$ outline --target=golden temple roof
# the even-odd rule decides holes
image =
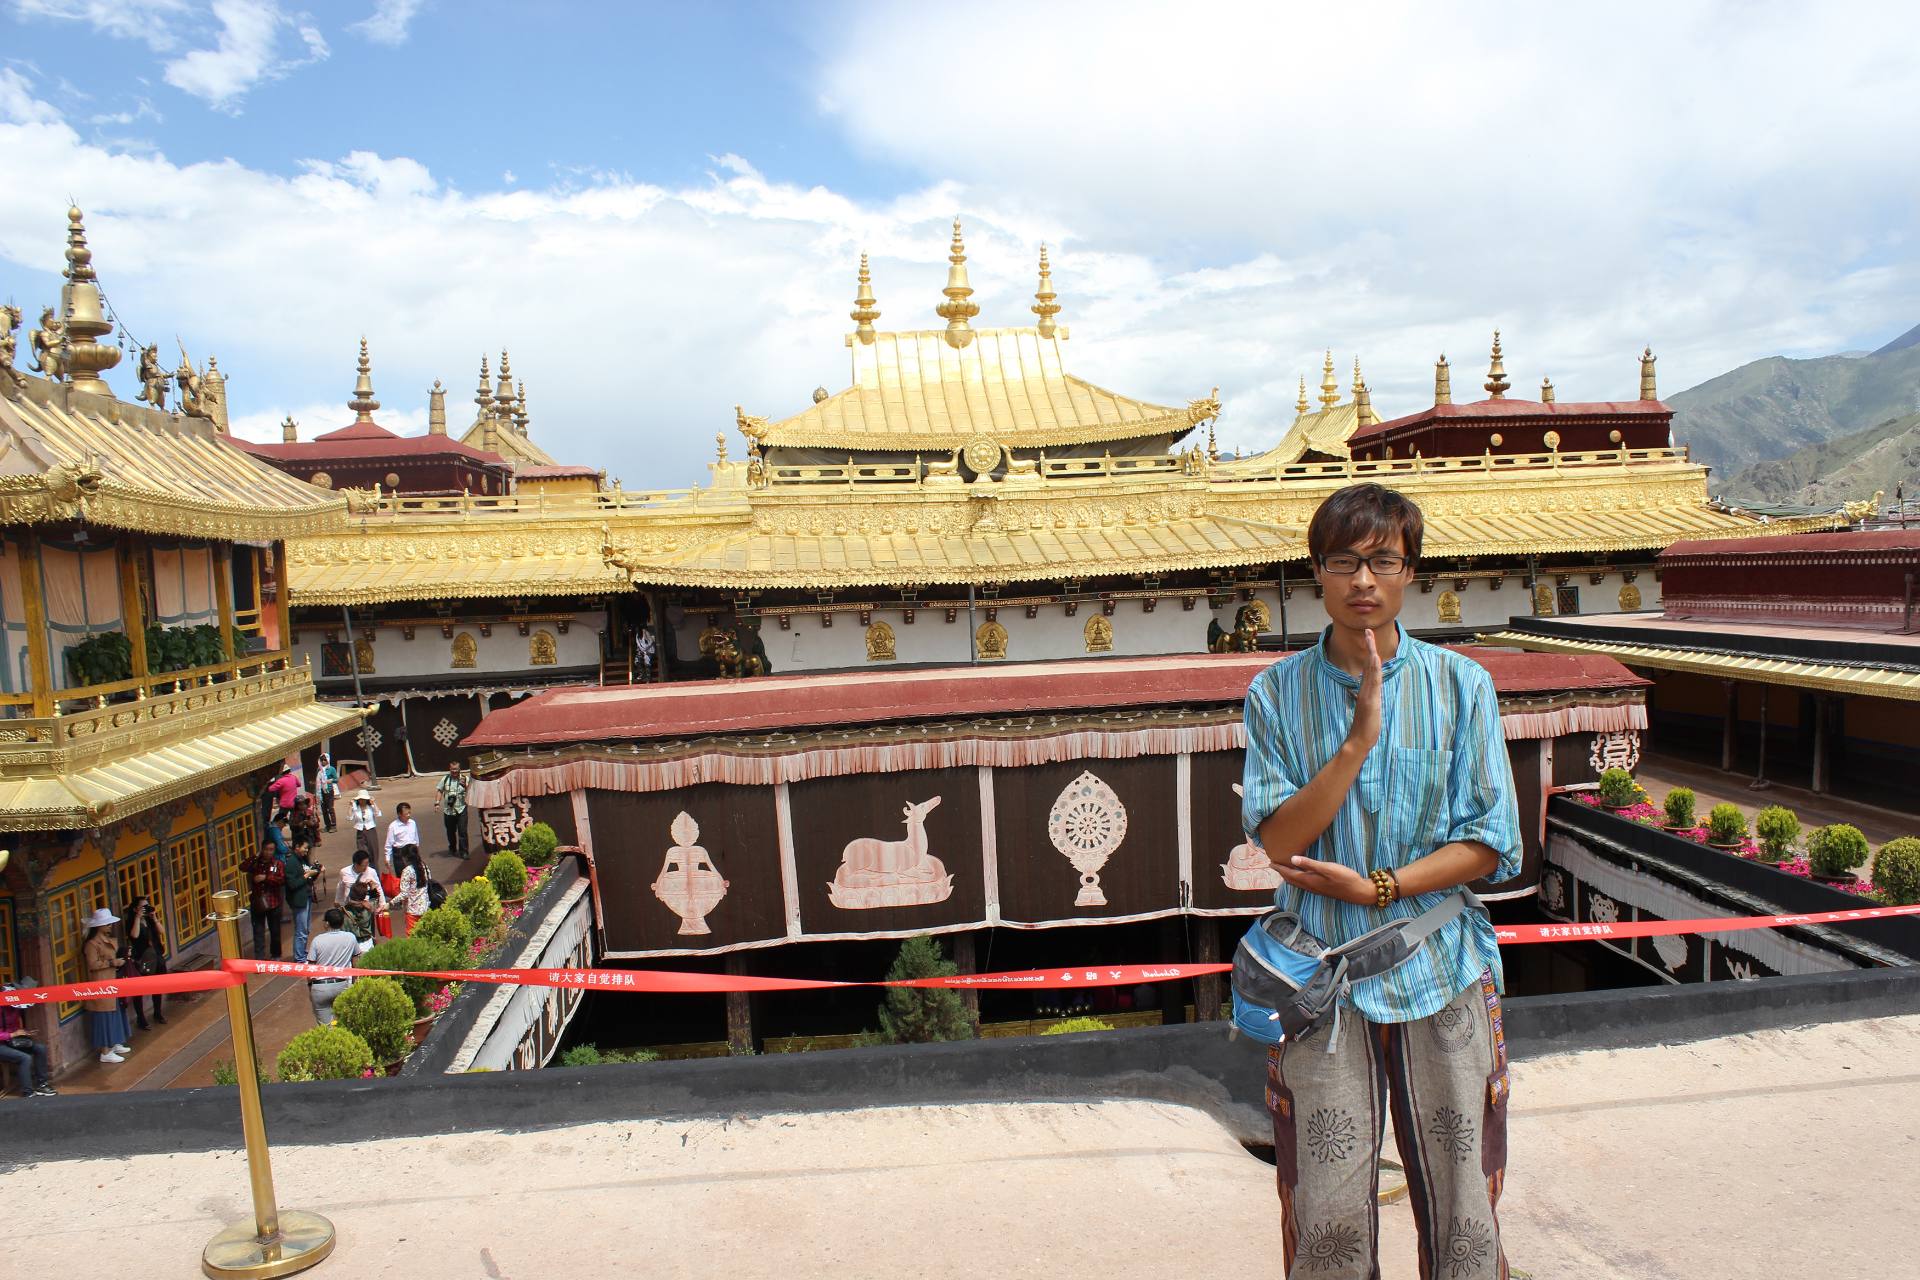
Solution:
[[[87,394],[21,373],[16,382],[0,377],[0,524],[55,523],[76,520],[141,532],[227,540],[274,540],[343,527],[346,500],[256,461],[204,420],[178,416],[100,395]]]
[[[1676,645],[1623,643],[1514,630],[1504,630],[1475,637],[1479,643],[1550,653],[1601,654],[1630,666],[1690,673],[1711,677],[1908,701],[1920,701],[1920,673],[1847,661],[1831,662],[1740,653],[1716,652]]]
[[[1349,402],[1299,414],[1279,442],[1269,449],[1249,457],[1218,463],[1215,470],[1228,474],[1263,474],[1278,466],[1286,466],[1299,462],[1309,451],[1338,459],[1345,459],[1348,455],[1347,441],[1360,426],[1360,403]]]
[[[1064,328],[1045,338],[1036,327],[971,329],[967,344],[954,347],[946,330],[874,333],[871,341],[851,339],[853,385],[766,429],[765,446],[911,452],[953,450],[981,436],[1013,448],[1044,448],[1182,434],[1220,411],[1217,401],[1202,398],[1180,408],[1128,398],[1065,372],[1059,343],[1067,337]]]

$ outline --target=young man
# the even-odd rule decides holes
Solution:
[[[357,941],[353,933],[347,929],[345,913],[338,907],[328,908],[323,917],[325,930],[312,940],[311,963],[340,968],[351,967],[358,952]],[[351,980],[344,978],[314,978],[308,980],[310,1002],[318,1025],[331,1025],[334,1021],[333,1004],[338,995],[346,990]]]
[[[1421,549],[1423,520],[1413,502],[1377,484],[1339,490],[1318,509],[1308,531],[1309,550],[1331,623],[1314,648],[1273,664],[1255,679],[1247,697],[1243,822],[1281,875],[1276,904],[1297,912],[1308,932],[1336,945],[1391,919],[1417,917],[1469,881],[1508,879],[1520,870],[1521,842],[1512,777],[1490,676],[1474,661],[1410,637],[1396,620]],[[1406,963],[1355,986],[1332,1053],[1329,1034],[1269,1051],[1267,1099],[1274,1126],[1287,1275],[1305,1280],[1359,1280],[1378,1275],[1377,1159],[1388,1113],[1406,1167],[1419,1239],[1419,1275],[1457,1280],[1508,1280],[1495,1212],[1505,1175],[1507,1070],[1500,1010],[1501,963],[1488,915],[1476,905],[1441,928]]]
[[[305,840],[296,839],[290,852],[282,858],[285,871],[285,896],[293,926],[293,958],[300,962],[307,962],[314,885],[323,873],[323,865],[311,860],[310,847]]]
[[[264,836],[256,853],[243,864],[241,869],[248,881],[250,914],[253,939],[253,959],[282,957],[281,927],[285,880],[285,869],[276,840]]]
[[[468,779],[459,760],[451,761],[447,773],[437,786],[435,804],[443,816],[449,855],[464,858],[468,855],[467,802]]]
[[[384,852],[389,869],[397,874],[398,868],[394,858],[395,850],[402,847],[412,847],[416,852],[421,844],[417,824],[413,818],[410,803],[403,802],[397,805],[395,818],[389,823],[385,841]]]
[[[317,797],[320,814],[326,832],[330,833],[336,830],[337,824],[335,807],[339,791],[339,775],[328,754],[320,753],[314,779],[314,793]]]
[[[384,910],[387,904],[378,873],[373,870],[369,854],[363,848],[354,852],[351,865],[341,870],[334,897],[334,905],[344,907],[351,898],[356,887],[364,887],[369,897],[378,902],[380,909]]]

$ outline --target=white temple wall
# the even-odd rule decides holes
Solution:
[[[482,635],[477,623],[457,623],[452,638],[445,636],[437,624],[416,625],[411,641],[398,626],[370,626],[354,618],[355,638],[371,635],[375,677],[472,677],[484,673],[540,673],[551,668],[598,666],[600,659],[600,634],[606,615],[596,610],[571,615],[565,635],[553,620],[530,621],[528,634],[523,636],[514,622],[492,622],[490,635]],[[316,672],[323,671],[321,647],[330,628],[338,640],[345,642],[344,626],[329,624],[324,627],[309,621],[298,626],[299,641],[294,647],[296,663],[309,654]],[[554,639],[555,662],[537,665],[533,661],[534,635],[544,631]],[[456,641],[464,633],[474,641],[474,664],[470,667],[454,667]]]

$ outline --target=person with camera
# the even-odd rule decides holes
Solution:
[[[285,870],[275,840],[264,836],[258,850],[241,868],[249,887],[249,900],[253,939],[253,959],[282,958],[282,913],[285,884]]]
[[[0,1003],[0,1062],[11,1066],[22,1096],[56,1096],[56,1091],[51,1084],[48,1048],[27,1031],[22,1009]],[[38,984],[37,979],[23,974],[17,981],[0,986],[0,991],[35,988]]]
[[[293,928],[293,958],[300,963],[307,962],[314,888],[324,873],[324,865],[312,859],[311,845],[306,839],[296,838],[290,851],[283,856],[286,904],[291,915]]]
[[[83,947],[83,960],[88,982],[110,984],[117,978],[128,958],[118,931],[113,927],[122,921],[106,907],[99,907],[84,922],[86,935]],[[99,1061],[108,1064],[122,1063],[131,1050],[127,1043],[131,1033],[117,996],[106,995],[86,1002],[93,1047],[99,1052]]]
[[[135,897],[123,926],[125,946],[129,958],[125,975],[133,978],[166,973],[167,938],[148,895],[140,894]],[[144,1010],[143,997],[137,994],[127,998],[140,1030],[150,1029]],[[155,992],[150,996],[154,1022],[165,1025],[162,993]]]

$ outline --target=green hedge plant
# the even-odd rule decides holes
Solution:
[[[1112,1025],[1098,1018],[1089,1016],[1078,1016],[1060,1021],[1045,1029],[1041,1034],[1047,1036],[1099,1031],[1110,1031],[1114,1029]]]
[[[1920,902],[1920,838],[1908,836],[1889,841],[1880,848],[1873,861],[1871,876],[1875,890],[1883,900],[1892,905],[1912,905]]]
[[[1602,772],[1599,779],[1599,794],[1603,804],[1616,809],[1629,807],[1637,801],[1638,787],[1630,772],[1621,768],[1610,768]]]
[[[1791,860],[1793,844],[1803,830],[1797,816],[1786,807],[1774,805],[1762,809],[1755,817],[1754,830],[1764,856],[1771,861],[1782,862]]]
[[[527,866],[542,866],[553,861],[559,843],[557,834],[551,826],[543,822],[534,822],[526,828],[521,837],[518,848],[518,854]]]
[[[359,1078],[374,1065],[373,1054],[365,1040],[340,1025],[319,1025],[300,1032],[281,1051],[276,1062],[282,1082],[302,1082],[322,1080]]]
[[[569,1067],[580,1067],[624,1063],[643,1063],[658,1060],[658,1053],[650,1049],[601,1050],[594,1044],[588,1043],[575,1046],[564,1051],[561,1055],[561,1065]]]
[[[382,941],[357,959],[356,966],[367,969],[405,971],[405,975],[395,979],[413,1002],[418,1017],[428,1014],[427,1000],[446,985],[446,979],[414,975],[431,970],[447,971],[461,968],[461,959],[448,951],[443,944],[416,936],[411,935]]]
[[[1739,807],[1731,803],[1721,803],[1714,806],[1708,816],[1707,829],[1710,843],[1728,846],[1740,844],[1747,836],[1746,818]]]
[[[1663,806],[1666,825],[1676,829],[1692,829],[1696,824],[1696,794],[1690,789],[1682,787],[1670,790],[1666,795]]]
[[[375,1061],[385,1064],[404,1058],[410,1049],[410,1033],[416,1014],[415,1004],[399,982],[391,978],[375,976],[357,980],[336,998],[334,1008],[337,1023],[358,1036],[367,1044]]]
[[[467,916],[449,902],[428,911],[415,922],[410,935],[444,946],[457,960],[456,968],[471,967],[471,945],[475,935],[473,927]]]
[[[888,987],[878,1011],[881,1041],[890,1044],[921,1043],[973,1039],[978,1031],[958,991],[939,987]],[[905,939],[885,978],[889,981],[956,976],[957,967],[945,958],[936,939],[924,935]]]
[[[1815,875],[1833,878],[1848,877],[1853,869],[1866,863],[1869,852],[1869,842],[1858,828],[1848,824],[1832,824],[1815,829],[1807,836],[1806,847],[1811,869]]]
[[[502,901],[522,898],[526,892],[528,877],[526,863],[519,855],[510,851],[496,852],[490,859],[484,873]]]
[[[500,899],[490,880],[483,875],[459,885],[450,891],[444,906],[458,911],[468,920],[472,936],[478,938],[491,938],[497,934],[503,922],[503,913]]]

